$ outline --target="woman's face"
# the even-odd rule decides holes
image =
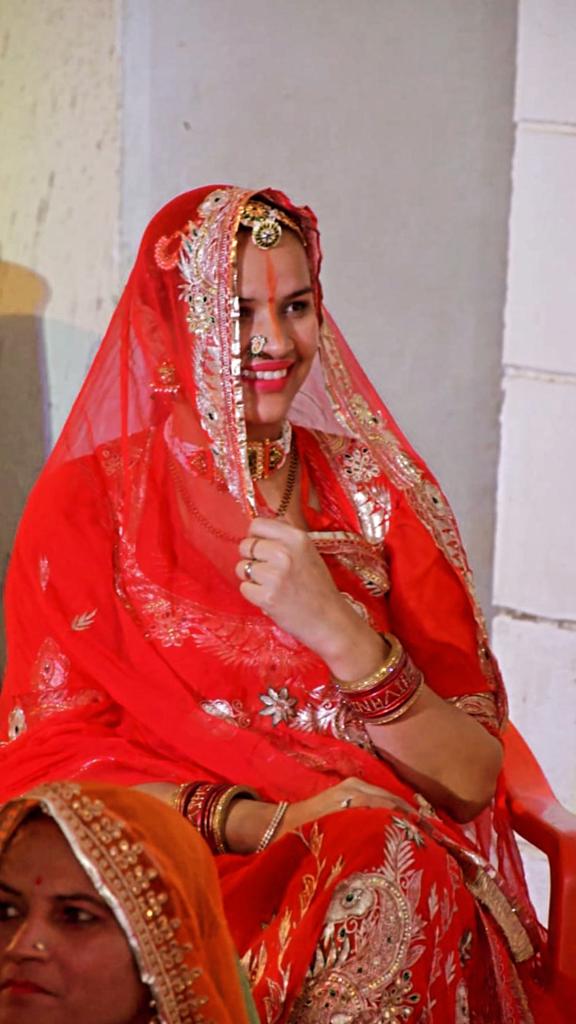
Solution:
[[[31,819],[19,829],[0,860],[0,1024],[72,1024],[145,1024],[150,1018],[150,993],[140,980],[127,941],[110,909],[102,900],[71,851],[59,828],[47,817]]]
[[[253,439],[274,438],[279,436],[292,401],[308,374],[318,347],[319,327],[313,296],[310,270],[303,246],[293,231],[284,230],[278,245],[270,250],[261,250],[255,246],[249,233],[241,232],[238,237],[238,288],[240,303],[243,393],[248,436]],[[250,350],[250,338],[260,334],[267,339],[263,350],[255,357]]]

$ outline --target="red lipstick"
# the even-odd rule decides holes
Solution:
[[[293,360],[265,360],[251,361],[242,371],[242,380],[260,392],[275,392],[282,391],[286,384],[293,364]]]
[[[48,995],[52,994],[46,989],[29,980],[16,978],[5,980],[0,985],[0,992],[6,991],[14,995],[33,995],[37,994]]]

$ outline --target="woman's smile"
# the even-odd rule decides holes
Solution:
[[[267,361],[252,362],[242,370],[242,380],[257,391],[267,393],[283,390],[288,379],[291,370],[296,360],[265,360]]]

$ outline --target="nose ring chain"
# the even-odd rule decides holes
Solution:
[[[250,337],[249,342],[250,353],[252,356],[256,356],[262,353],[268,341],[267,337],[261,334],[257,334]]]

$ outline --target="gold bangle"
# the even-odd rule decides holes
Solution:
[[[289,806],[288,801],[281,801],[278,805],[273,816],[256,849],[257,853],[262,852],[271,842],[279,828]]]
[[[169,802],[170,806],[179,814],[183,814],[183,808],[184,798],[189,788],[193,783],[188,782],[178,785],[172,793]]]
[[[208,827],[212,837],[216,851],[221,854],[229,852],[225,838],[225,825],[232,802],[236,799],[243,797],[254,800],[258,799],[258,795],[253,789],[240,786],[231,786],[217,799],[212,810]]]
[[[409,697],[401,707],[390,713],[377,718],[367,718],[363,721],[366,726],[373,725],[386,725],[400,718],[410,709],[417,699],[420,693],[423,683],[423,678],[422,678],[413,694]]]
[[[333,680],[343,692],[362,692],[372,689],[380,683],[388,676],[394,675],[398,670],[405,656],[404,648],[398,639],[391,633],[380,634],[392,650],[374,673],[355,682],[344,682],[337,679]]]

